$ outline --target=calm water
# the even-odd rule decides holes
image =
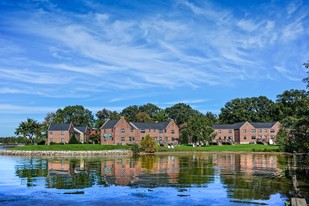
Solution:
[[[293,156],[261,154],[221,154],[198,154],[143,156],[136,158],[123,157],[109,158],[35,158],[0,156],[0,205],[115,205],[202,205],[284,205],[286,200],[294,194],[291,176],[297,175],[301,193],[308,198],[309,190],[309,168],[304,163],[308,161],[307,157],[301,156]]]

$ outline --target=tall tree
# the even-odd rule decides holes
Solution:
[[[192,142],[196,142],[194,143],[201,142],[206,142],[204,141],[210,142],[212,141],[214,137],[212,134],[213,134],[213,130],[212,126],[213,122],[207,117],[203,115],[199,114],[194,116],[189,120],[186,128],[188,133],[191,138]]]
[[[307,71],[308,77],[304,78],[303,81],[308,85],[306,86],[309,91],[309,71],[308,69]],[[307,68],[309,68],[309,61],[305,63],[304,64],[305,68],[309,69]]]
[[[24,137],[29,139],[32,144],[34,143],[34,138],[35,136],[39,136],[41,131],[40,128],[40,124],[35,120],[28,118],[27,121],[21,122],[15,132],[16,135],[22,135]]]
[[[117,111],[113,111],[103,108],[103,109],[97,112],[96,115],[97,119],[95,123],[95,127],[98,128],[99,128],[104,124],[107,119],[114,120],[120,119],[119,118],[120,116]]]
[[[136,122],[137,120],[136,121],[136,116],[140,111],[139,112],[139,107],[136,105],[132,105],[134,106],[129,106],[123,109],[121,113],[120,114],[125,117],[127,121],[132,122]]]
[[[85,125],[89,126],[93,126],[94,120],[94,118],[91,111],[87,109],[80,105],[75,105],[77,106],[67,106],[63,109],[59,109],[56,111],[55,116],[54,123],[72,123],[76,126],[85,126]]]
[[[140,112],[144,112],[148,114],[151,119],[154,119],[158,114],[161,110],[159,107],[153,104],[149,103],[146,104],[141,106],[140,105],[139,110]]]
[[[274,121],[273,116],[274,102],[264,96],[259,96],[261,97],[243,98],[237,98],[227,102],[223,108],[221,108],[221,112],[219,116],[219,119],[221,123],[228,123],[232,124],[232,123],[245,121],[256,122],[261,122]]]
[[[196,110],[192,109],[191,106],[188,105],[183,103],[179,103],[177,104],[176,104],[171,107],[165,109],[165,111],[168,117],[175,120],[176,124],[178,124],[181,128],[182,126],[182,124],[186,123],[189,119],[198,114],[202,114]]]
[[[137,122],[150,122],[154,121],[152,119],[148,114],[149,113],[143,112],[139,112],[136,116],[135,118]]]

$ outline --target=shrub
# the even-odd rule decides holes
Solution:
[[[36,144],[38,145],[45,145],[45,140],[41,140],[41,141]]]
[[[134,143],[132,147],[131,148],[131,149],[133,153],[133,155],[137,156],[138,155],[139,155],[141,151],[141,147],[136,143]]]
[[[147,153],[155,153],[157,150],[157,146],[155,141],[148,133],[141,141],[141,146],[143,151]]]
[[[73,137],[71,137],[68,143],[69,144],[79,144],[80,143],[76,138],[74,135]]]

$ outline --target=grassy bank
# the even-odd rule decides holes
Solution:
[[[254,144],[256,145],[227,145],[217,146],[217,145],[201,147],[194,147],[186,145],[181,145],[174,148],[158,147],[158,152],[185,151],[198,151],[221,152],[271,152],[278,151],[279,147],[270,145],[260,145]],[[130,150],[132,148],[129,146],[103,145],[80,144],[79,144],[69,144],[65,145],[35,145],[12,148],[15,150],[32,151],[86,151],[105,150],[126,149]]]
[[[279,147],[278,146],[270,145],[251,144],[249,145],[224,145],[220,146],[216,145],[201,147],[194,147],[186,145],[181,145],[174,148],[170,148],[162,147],[159,148],[159,152],[174,151],[200,151],[219,152],[274,152],[278,151]]]

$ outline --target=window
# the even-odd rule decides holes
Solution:
[[[132,127],[130,131],[133,132],[134,132],[134,129]]]
[[[106,129],[104,129],[104,133],[106,133]]]
[[[53,139],[51,137],[50,142],[53,142]]]
[[[256,136],[252,136],[251,140],[252,139],[256,139]]]
[[[171,130],[171,134],[174,134],[176,132],[173,130]]]
[[[65,142],[63,137],[61,140],[62,144],[63,143]]]
[[[270,130],[271,133],[275,133],[275,130],[273,129]]]
[[[272,134],[271,139],[275,139],[275,135],[274,137]]]
[[[246,129],[244,129],[243,132],[246,133]]]
[[[229,133],[232,133],[232,130],[230,128]]]
[[[111,129],[111,133],[112,132],[115,130]]]
[[[267,132],[267,129],[265,129],[264,132]]]
[[[121,128],[121,133],[125,133],[125,129],[123,128]]]
[[[257,131],[254,129],[252,129],[251,132],[254,133]]]
[[[129,137],[129,141],[132,141],[132,137]]]
[[[61,135],[64,135],[64,131],[61,131]]]
[[[141,129],[141,133],[145,133],[145,129]]]
[[[218,133],[221,133],[221,130],[218,130]]]
[[[259,132],[262,133],[262,129],[259,129]]]
[[[161,129],[159,129],[159,133],[163,133],[163,130]]]
[[[121,137],[121,141],[125,141],[125,137]]]
[[[165,142],[168,142],[168,137],[165,137]]]
[[[153,132],[156,132],[156,129],[153,129]]]
[[[51,131],[50,134],[51,135],[54,133]]]
[[[244,136],[244,139],[246,139],[246,136]]]

